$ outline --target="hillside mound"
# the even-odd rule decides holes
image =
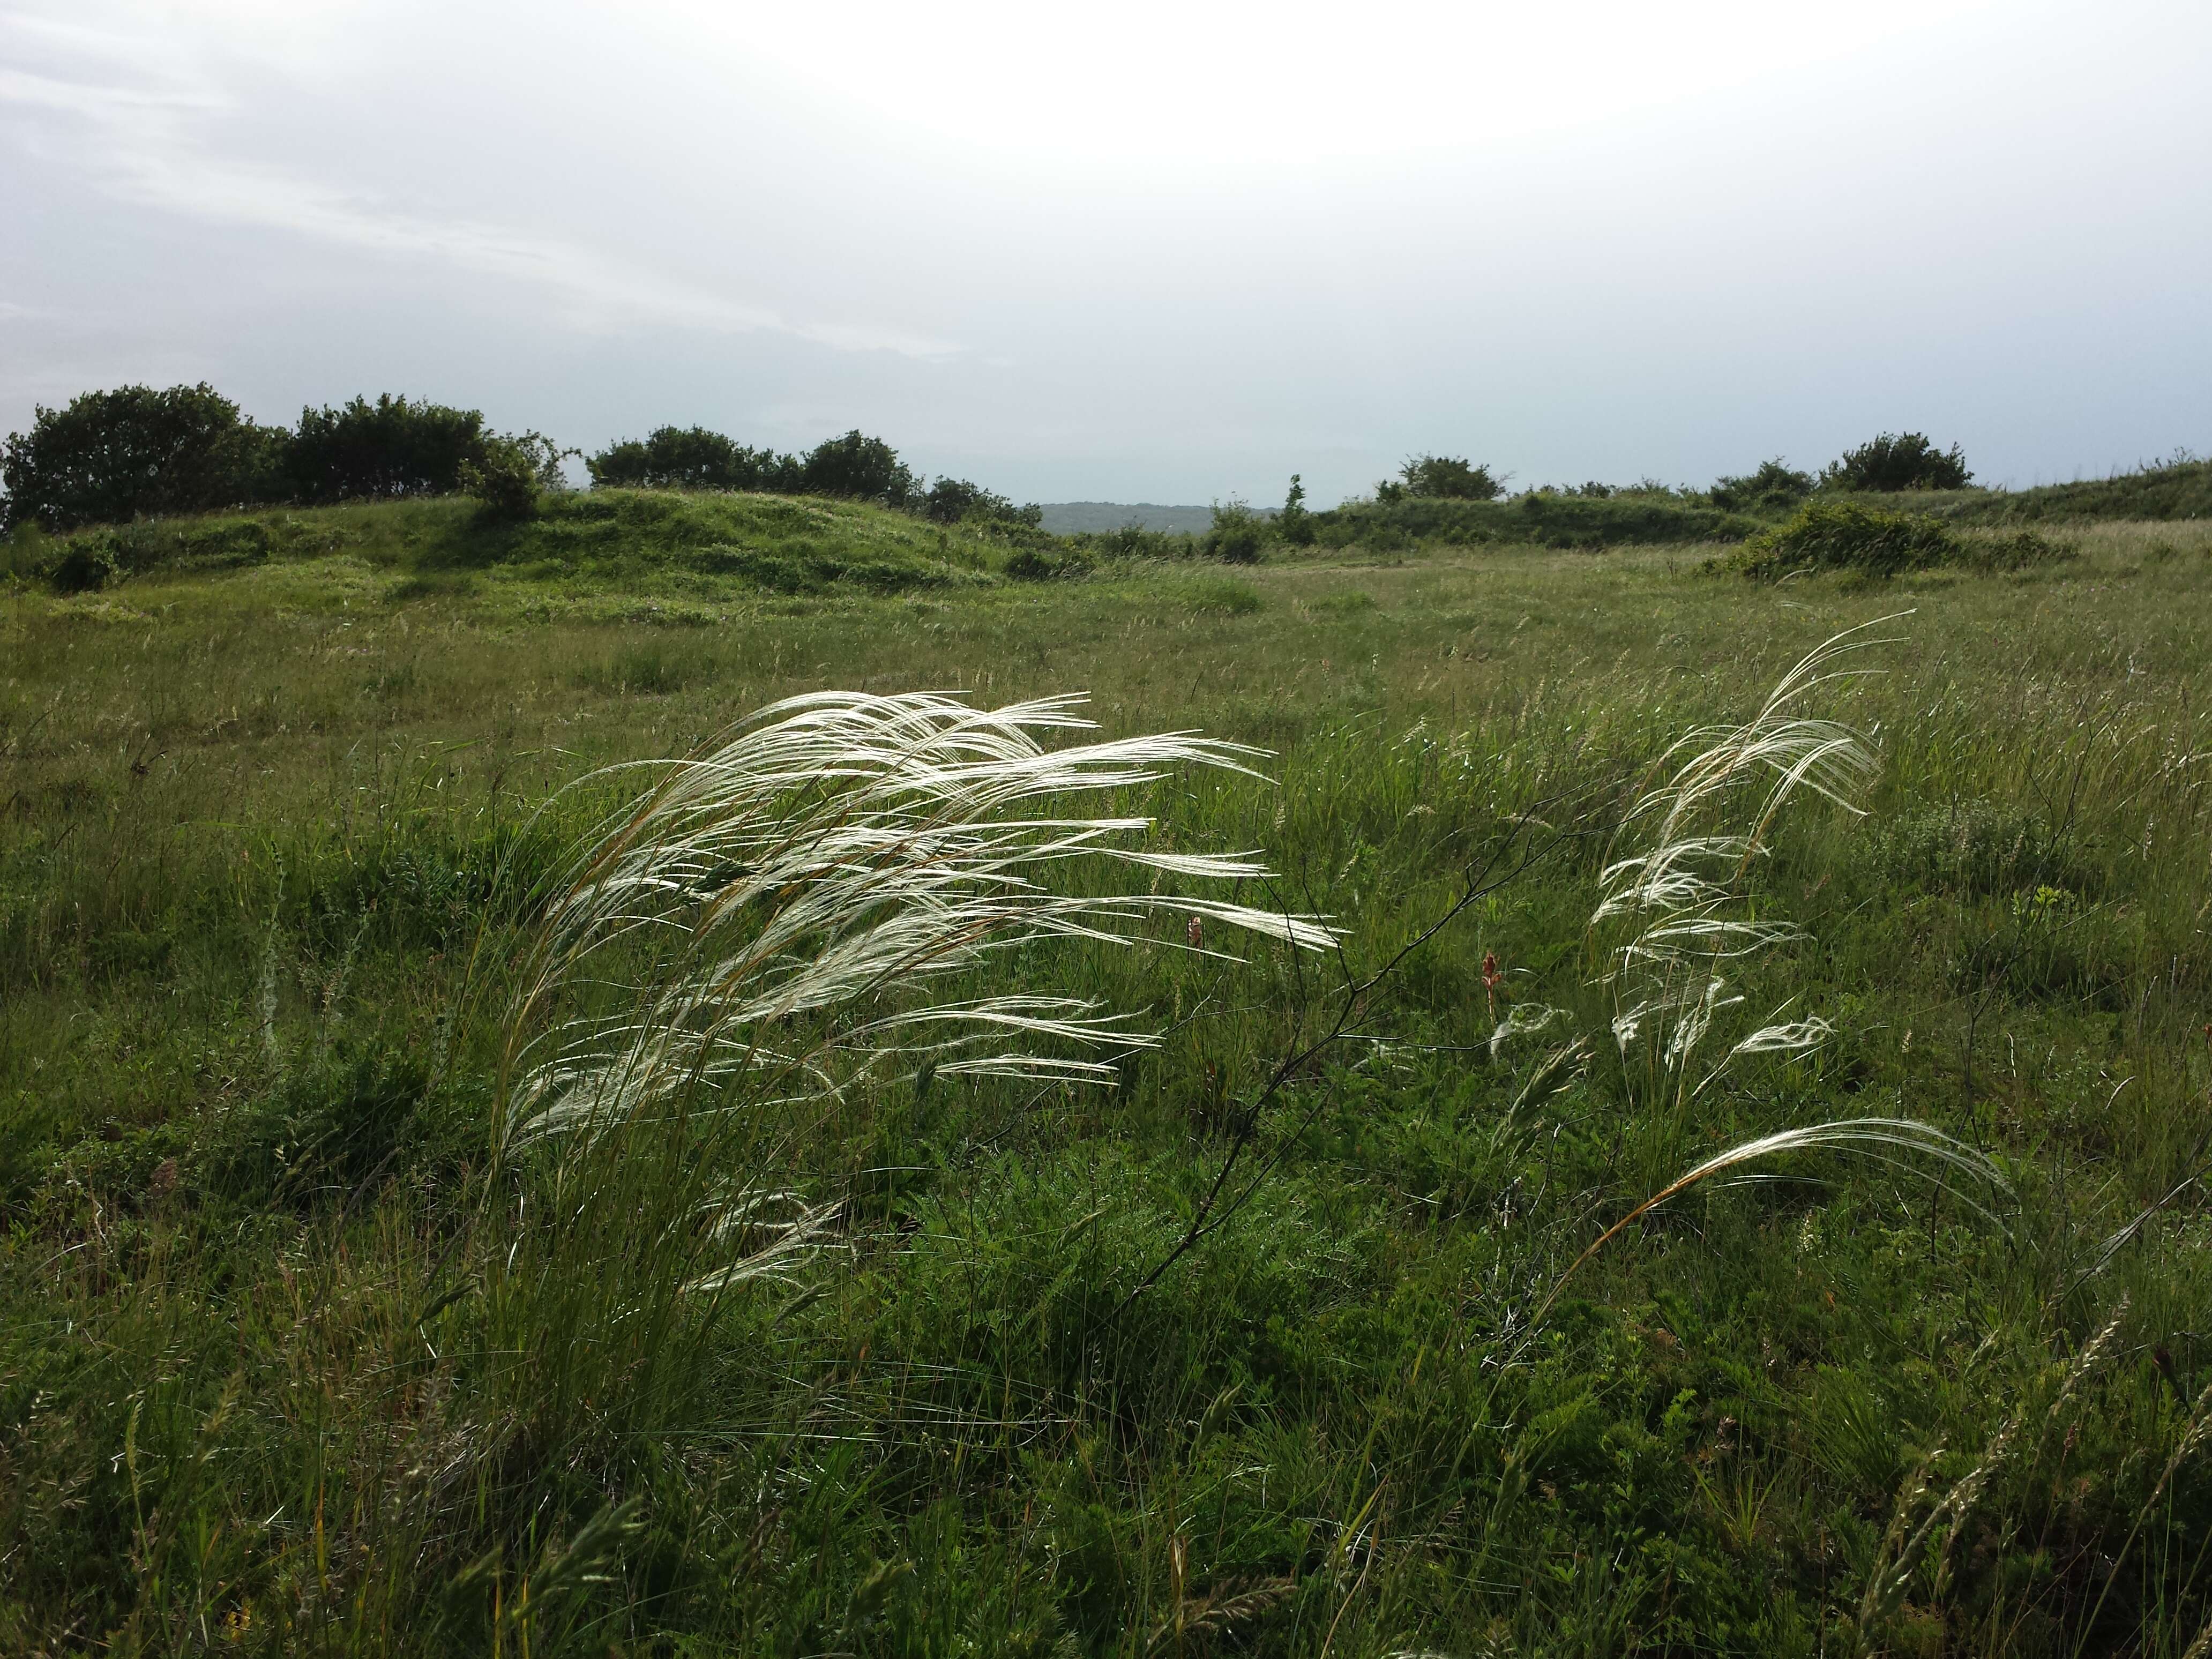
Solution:
[[[817,592],[843,586],[882,593],[991,583],[1007,553],[1006,536],[966,526],[945,527],[869,503],[750,494],[606,489],[546,496],[538,517],[520,522],[492,522],[470,501],[451,498],[304,508],[282,507],[157,520],[21,541],[11,551],[15,574],[47,580],[64,591],[88,591],[128,577],[205,572],[334,555],[424,572],[507,568],[526,576],[609,582],[674,574],[728,579],[773,593]]]

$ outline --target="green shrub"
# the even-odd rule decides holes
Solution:
[[[805,493],[875,501],[891,507],[906,507],[917,492],[917,480],[890,444],[854,429],[840,437],[825,441],[805,456],[799,469],[799,484]]]
[[[1815,489],[1815,480],[1807,472],[1790,469],[1780,457],[1764,461],[1753,474],[1720,477],[1706,494],[1713,506],[1730,512],[1763,514],[1784,514],[1801,503]]]
[[[744,446],[724,435],[697,426],[684,429],[664,425],[641,441],[631,440],[616,443],[586,461],[594,488],[628,487],[799,492],[802,463],[795,457]]]
[[[1198,556],[1201,544],[1200,538],[1178,532],[1151,530],[1130,523],[1111,532],[1079,532],[1064,538],[1070,547],[1086,554],[1106,558],[1164,560],[1187,560]]]
[[[242,419],[235,404],[204,383],[157,391],[142,385],[82,394],[58,410],[38,407],[30,431],[10,434],[0,453],[0,478],[7,491],[0,513],[8,528],[35,520],[49,530],[66,530],[93,523],[127,521],[137,516],[189,513],[270,498],[282,491],[277,466],[287,443],[283,434]]]
[[[1201,550],[1206,556],[1229,563],[1249,564],[1261,561],[1267,537],[1267,525],[1241,500],[1233,499],[1225,505],[1215,505],[1213,524],[1201,541]]]
[[[516,521],[537,516],[540,490],[563,487],[562,459],[580,452],[562,449],[540,434],[533,431],[517,436],[495,436],[487,441],[483,459],[464,462],[458,479],[462,490],[483,504],[486,517],[495,521]]]
[[[1750,538],[1721,565],[1768,580],[1795,572],[1833,568],[1883,578],[1903,571],[1949,566],[1981,571],[2018,570],[2072,557],[2075,549],[2026,530],[1997,538],[1970,538],[1941,520],[1924,514],[1887,512],[1854,501],[1815,497],[1789,520]]]
[[[1761,528],[1759,521],[1665,494],[1649,494],[1639,489],[1602,496],[1534,491],[1507,502],[1409,498],[1401,492],[1396,501],[1352,503],[1311,515],[1316,537],[1324,545],[1396,551],[1425,542],[1461,546],[1519,544],[1592,550],[1610,547],[1740,540]]]
[[[1409,458],[1401,470],[1402,494],[1416,498],[1492,501],[1503,493],[1504,479],[1493,474],[1486,464],[1470,464],[1466,459],[1427,454]],[[1384,486],[1378,486],[1377,499],[1382,499]]]
[[[1948,451],[1939,451],[1924,434],[1883,434],[1847,453],[1821,471],[1820,486],[1833,489],[1889,493],[1915,489],[1946,490],[1966,488],[1972,476],[1966,465],[1960,447],[1955,442]]]
[[[49,579],[57,593],[70,594],[99,591],[119,573],[106,548],[99,543],[72,543],[54,563]]]
[[[922,513],[932,521],[947,525],[965,522],[1006,525],[1035,529],[1042,525],[1042,506],[1034,503],[1018,507],[1008,498],[967,480],[940,477],[921,497]]]
[[[1306,493],[1303,486],[1301,475],[1292,474],[1285,503],[1276,520],[1276,532],[1286,544],[1301,546],[1311,545],[1316,538],[1311,514],[1305,506]]]
[[[1824,568],[1846,569],[1881,576],[1957,562],[1966,545],[1958,533],[1937,520],[1923,515],[1891,513],[1846,501],[1815,500],[1807,502],[1790,520],[1747,540],[1726,563],[1752,576],[1771,579],[1793,572]]]
[[[373,404],[358,396],[343,406],[305,409],[285,453],[285,471],[296,499],[316,502],[452,494],[461,489],[463,467],[485,465],[494,440],[481,413],[384,393]]]

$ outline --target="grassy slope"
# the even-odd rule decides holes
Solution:
[[[2212,1482],[2201,1454],[2149,1499],[2212,1368],[2206,1218],[2191,1188],[2099,1271],[2100,1242],[2188,1175],[2207,1134],[2205,718],[2212,536],[2196,525],[2087,531],[2080,562],[2027,577],[1753,588],[1695,575],[1695,553],[1313,554],[1237,574],[1133,564],[1065,584],[994,580],[994,546],[857,507],[627,496],[579,503],[489,546],[448,505],[260,516],[273,540],[248,562],[150,572],[73,599],[19,586],[0,599],[0,1645],[411,1650],[713,1652],[1596,1652],[1842,1650],[1890,1518],[1926,1456],[1946,1491],[2014,1414],[2029,1424],[1955,1538],[1939,1535],[1873,1639],[1895,1651],[2180,1653],[2211,1610]],[[1686,1111],[1641,1107],[1603,1073],[1516,1109],[1531,1055],[1488,1056],[1480,958],[1495,951],[1513,995],[1596,1009],[1580,945],[1597,849],[1534,872],[1411,965],[1366,1027],[1400,1040],[1316,1071],[1262,1129],[1284,1163],[1247,1212],[1116,1324],[1107,1317],[1210,1180],[1240,1095],[1291,1032],[1301,994],[1269,967],[1075,956],[1017,966],[1187,1023],[1110,1097],[886,1090],[822,1126],[799,1178],[854,1202],[850,1257],[636,1339],[644,1247],[551,1226],[528,1183],[482,1208],[495,998],[457,1001],[471,961],[495,993],[515,918],[489,883],[536,802],[597,762],[667,753],[775,696],[823,685],[968,687],[990,700],[1086,688],[1111,732],[1185,725],[1279,748],[1280,789],[1199,781],[1141,800],[1178,847],[1263,846],[1373,961],[1433,909],[1497,813],[1572,783],[1602,799],[1689,723],[1746,712],[1794,658],[1836,629],[1910,607],[1883,677],[1833,687],[1830,708],[1876,732],[1887,759],[1870,821],[1806,814],[1761,878],[1769,903],[1813,933],[1740,988],[1837,1019],[1839,1039],[1812,1064],[1750,1073]],[[1795,1165],[1785,1182],[1705,1193],[1611,1248],[1524,1349],[1516,1324],[1602,1223],[1727,1139],[1827,1114],[1905,1110],[2019,1161],[2008,1231],[1877,1165]],[[2125,1297],[2115,1352],[2056,1407],[2070,1355]]]

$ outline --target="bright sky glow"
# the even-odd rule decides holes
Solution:
[[[266,419],[363,390],[434,395],[590,447],[672,420],[791,447],[859,424],[921,464],[1035,498],[1274,499],[1293,470],[1323,499],[1364,487],[1416,447],[1473,454],[1524,479],[1706,479],[1777,453],[1814,465],[1882,426],[1960,440],[1984,476],[2025,483],[2211,444],[2212,10],[2197,0],[1925,0],[1437,4],[789,4],[544,0],[0,0],[0,430],[90,386],[209,378]]]

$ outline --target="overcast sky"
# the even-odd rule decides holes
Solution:
[[[1465,453],[1530,482],[1705,481],[1778,453],[1811,465],[1885,427],[1960,441],[1984,479],[2026,485],[2212,444],[2212,4],[2204,0],[1724,0],[1297,3],[715,3],[714,0],[0,0],[0,430],[90,387],[208,379],[261,419],[385,389],[465,404],[586,448],[673,422],[789,449],[854,426],[886,436],[923,471],[967,475],[1025,500],[1275,501],[1295,470],[1320,502],[1370,486],[1413,450]]]

